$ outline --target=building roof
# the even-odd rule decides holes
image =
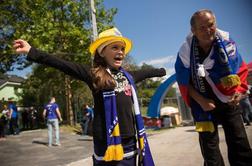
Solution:
[[[24,82],[25,79],[21,77],[14,75],[2,75],[0,78],[0,88],[1,88],[8,84],[15,85],[19,85],[23,82]]]

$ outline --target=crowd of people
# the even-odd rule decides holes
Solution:
[[[7,103],[1,105],[2,108],[0,112],[0,140],[4,140],[6,139],[6,135],[18,135],[20,132],[20,130],[26,130],[35,129],[39,127],[40,120],[38,112],[34,107],[25,108],[21,111],[18,111],[17,107],[14,101],[10,99],[9,99]]]
[[[31,108],[25,108],[23,112],[21,113],[22,119],[22,129],[25,130],[31,129],[35,129],[39,127],[40,119],[41,119],[38,112],[34,107],[29,107]]]
[[[5,135],[8,134],[18,135],[20,131],[19,129],[18,116],[18,111],[16,106],[14,102],[10,99],[7,105],[3,105],[3,107],[1,111],[0,112],[0,134],[1,132],[0,138],[1,140],[5,140]]]
[[[25,107],[18,111],[17,107],[14,102],[10,100],[5,104],[1,104],[2,108],[0,112],[0,140],[6,140],[6,135],[18,135],[21,131],[37,129],[43,127],[47,124],[48,129],[49,143],[50,147],[52,145],[52,141],[53,129],[55,129],[56,145],[60,145],[59,138],[59,123],[63,121],[59,108],[55,101],[55,97],[52,97],[49,102],[45,107],[42,113],[40,113],[33,107]],[[80,123],[82,130],[82,135],[92,135],[92,122],[94,114],[93,115],[93,110],[88,104],[84,104],[82,109],[78,112],[81,112]]]

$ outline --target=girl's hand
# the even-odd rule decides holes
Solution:
[[[26,54],[30,51],[31,47],[29,43],[27,41],[20,39],[16,40],[13,42],[13,47],[16,53],[19,54]]]

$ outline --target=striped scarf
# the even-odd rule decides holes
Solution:
[[[103,158],[104,161],[114,161],[112,160],[118,161],[123,160],[124,153],[123,148],[121,143],[121,139],[120,135],[118,118],[117,116],[115,91],[107,91],[103,93],[104,104],[105,112],[106,124],[107,146],[104,157]],[[125,75],[129,82],[131,86],[132,94],[132,99],[134,108],[134,112],[136,124],[137,133],[138,137],[138,144],[140,152],[139,155],[139,162],[138,164],[142,166],[154,166],[154,164],[148,143],[143,121],[140,111],[135,88],[134,82],[132,76],[122,68],[120,68],[120,71]]]
[[[196,38],[194,37],[192,38],[191,51],[190,61],[191,71],[191,78],[193,86],[193,87],[205,97],[209,96],[205,85],[203,79],[205,74],[203,70],[203,76],[199,76],[198,70],[199,70],[200,63],[199,61],[201,54],[200,56],[199,48],[199,44]],[[214,126],[212,122],[213,118],[211,112],[207,111],[204,111],[201,107],[195,100],[190,100],[193,110],[192,108],[192,113],[194,118],[196,122],[195,121],[196,130],[200,130],[205,131],[205,130],[213,132],[214,130]]]

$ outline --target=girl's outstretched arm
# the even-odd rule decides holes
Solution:
[[[33,47],[26,41],[21,39],[17,39],[19,40],[15,40],[13,44],[13,48],[17,54],[27,54],[27,60],[46,65],[57,69],[67,74],[85,82],[89,85],[91,85],[91,79],[89,71],[90,71],[90,66],[86,65],[79,64],[68,61],[65,60],[58,57],[41,51]]]

